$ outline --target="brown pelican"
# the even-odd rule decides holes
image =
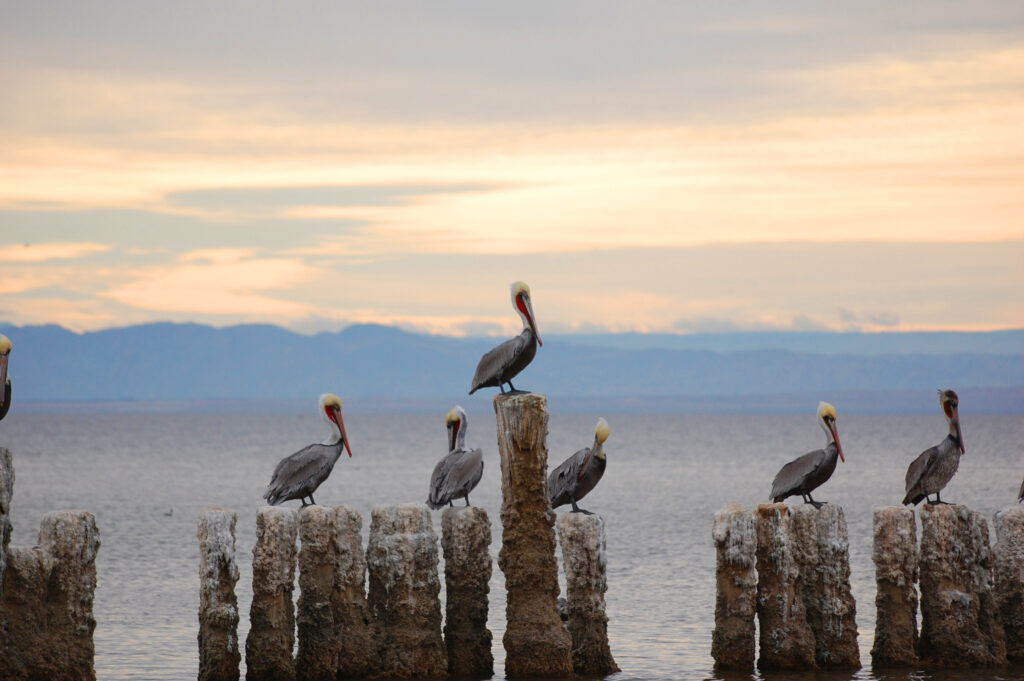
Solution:
[[[12,393],[11,381],[8,377],[8,366],[9,356],[12,349],[12,344],[8,337],[0,333],[0,383],[3,387],[3,391],[2,402],[0,402],[0,421],[5,417],[11,405]]]
[[[272,506],[288,500],[300,499],[304,507],[315,503],[312,494],[330,474],[343,449],[347,449],[350,458],[352,455],[341,413],[342,405],[341,401],[335,394],[322,394],[319,399],[319,413],[328,423],[331,434],[323,443],[310,445],[280,461],[274,471],[272,479],[263,496]],[[305,500],[306,496],[310,501],[309,505]]]
[[[817,411],[817,421],[826,434],[827,442],[826,447],[803,455],[783,466],[773,481],[770,498],[774,502],[780,502],[790,496],[801,495],[805,502],[819,508],[827,502],[814,501],[810,493],[828,480],[834,472],[838,458],[845,462],[836,427],[836,409],[830,404],[820,400]]]
[[[590,516],[591,512],[579,508],[576,503],[593,489],[602,477],[606,467],[606,455],[602,446],[610,434],[610,429],[605,419],[599,418],[596,426],[594,442],[591,447],[578,450],[550,473],[548,483],[551,507],[556,508],[567,503],[571,504],[573,512],[581,512]]]
[[[536,325],[530,295],[530,288],[523,282],[516,282],[511,285],[511,294],[513,306],[523,320],[524,328],[520,335],[502,343],[482,356],[476,369],[469,394],[473,394],[479,388],[496,386],[504,393],[503,383],[508,383],[512,392],[518,392],[510,381],[531,362],[536,353],[537,346],[542,344]]]
[[[943,441],[921,453],[910,465],[906,474],[905,483],[906,495],[902,503],[915,505],[925,499],[930,505],[948,503],[941,501],[940,492],[946,486],[958,469],[960,456],[965,453],[958,411],[958,395],[952,390],[939,390],[939,402],[949,426],[949,434]],[[935,502],[927,498],[930,494],[935,494]]]
[[[457,405],[448,412],[445,420],[448,436],[449,453],[437,463],[432,473],[427,502],[428,507],[437,510],[446,504],[453,506],[452,499],[463,497],[469,507],[468,494],[475,488],[481,479],[484,466],[481,449],[468,449],[465,444],[465,439],[468,422],[464,409]]]

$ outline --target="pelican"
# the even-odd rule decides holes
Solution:
[[[453,507],[453,499],[465,497],[466,507],[470,506],[468,496],[481,480],[484,466],[481,449],[468,449],[465,444],[466,431],[468,424],[466,413],[461,406],[456,405],[448,413],[445,420],[448,436],[449,453],[437,463],[432,473],[427,502],[428,507],[436,510],[447,504]]]
[[[498,387],[502,394],[506,393],[501,384],[508,383],[512,392],[518,392],[511,383],[511,379],[518,375],[533,359],[538,345],[542,345],[536,326],[528,285],[520,281],[511,284],[511,295],[513,306],[523,321],[524,327],[520,335],[504,342],[483,355],[478,364],[472,382],[470,394],[483,387]]]
[[[820,400],[817,410],[817,419],[826,436],[827,442],[825,448],[807,453],[784,465],[774,478],[770,495],[771,500],[776,503],[798,494],[803,497],[804,502],[819,508],[827,502],[814,501],[810,493],[828,480],[834,472],[837,462],[837,457],[845,463],[845,459],[839,440],[836,427],[836,411],[833,405]]]
[[[3,387],[3,391],[2,402],[0,402],[0,421],[5,417],[11,405],[12,393],[11,381],[8,377],[8,366],[9,356],[12,349],[12,344],[7,336],[0,334],[0,383]]]
[[[342,405],[341,401],[335,394],[322,394],[319,399],[319,413],[329,425],[330,435],[323,443],[310,445],[281,460],[274,470],[272,478],[263,496],[272,506],[293,499],[301,499],[303,507],[315,504],[312,494],[330,474],[343,449],[347,449],[350,458],[352,455],[341,413]],[[310,501],[308,505],[305,500],[307,496]]]
[[[599,418],[595,430],[594,442],[590,447],[578,450],[551,472],[548,481],[551,507],[556,508],[567,503],[571,504],[573,512],[579,512],[589,515],[593,513],[577,507],[577,502],[593,489],[602,477],[606,467],[606,454],[602,448],[610,433],[610,429],[604,418]]]
[[[941,501],[940,493],[958,470],[960,457],[965,451],[958,412],[958,395],[952,390],[938,390],[939,402],[949,426],[949,434],[943,441],[921,453],[910,465],[907,471],[905,481],[906,495],[901,503],[915,505],[924,500],[933,505],[949,503]],[[935,494],[935,502],[927,498],[930,494]]]

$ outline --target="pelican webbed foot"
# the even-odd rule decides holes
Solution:
[[[814,501],[810,494],[804,495],[804,502],[809,504],[820,510],[822,506],[828,503],[823,501]]]
[[[575,500],[571,498],[572,512],[575,513],[582,513],[586,515],[593,515],[593,512],[588,511],[584,509],[578,507]]]

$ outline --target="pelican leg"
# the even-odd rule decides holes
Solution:
[[[935,501],[928,500],[926,495],[926,499],[929,505],[950,505],[950,502],[946,502],[941,500],[940,496],[940,492],[936,492],[936,497]]]
[[[814,501],[810,493],[805,496],[807,497],[805,501],[813,506],[817,509],[819,509],[828,502]]]
[[[464,496],[466,504],[464,505],[469,508],[470,504],[468,497],[468,493]]]
[[[572,506],[572,512],[577,513],[582,513],[586,515],[592,515],[593,513],[584,509],[579,508],[574,498],[570,497],[570,501]]]
[[[449,503],[449,507],[452,508],[454,507],[453,501],[450,498]]]
[[[505,391],[503,387],[503,384],[499,382],[498,386],[501,393],[501,394],[505,394]]]
[[[521,394],[527,392],[527,391],[520,390],[515,388],[510,379],[509,381],[507,381],[510,387],[510,391],[509,394]]]
[[[315,505],[316,503],[311,493],[309,496],[310,501],[310,505]]]

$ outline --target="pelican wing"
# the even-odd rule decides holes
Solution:
[[[478,364],[472,382],[470,394],[482,387],[498,386],[503,376],[516,359],[520,355],[526,350],[532,336],[524,332],[513,338],[503,342],[483,355]]]
[[[1022,482],[1019,492],[1018,498],[1018,502],[1024,501],[1024,482]]]
[[[336,451],[337,447],[321,444],[313,444],[281,460],[275,469],[271,481],[264,494],[264,498],[272,505],[288,500],[311,494],[330,473],[340,451]]]
[[[817,450],[803,455],[784,465],[774,478],[770,495],[770,499],[780,501],[786,497],[796,493],[802,487],[805,482],[826,460],[826,452],[822,450]]]
[[[449,503],[453,498],[457,498],[469,493],[479,482],[482,476],[483,470],[482,450],[478,449],[471,450],[457,450],[450,453],[438,462],[432,474],[427,503],[432,509],[438,509]]]
[[[0,421],[4,418],[10,409],[12,397],[12,386],[9,378],[5,383],[3,390],[3,400],[1,405],[0,403]]]
[[[552,507],[567,503],[570,495],[574,495],[581,469],[591,452],[590,448],[583,448],[574,453],[551,472],[548,479],[549,495]]]
[[[929,470],[933,465],[938,453],[938,446],[933,446],[920,454],[909,466],[905,478],[905,487],[906,495],[902,504],[907,504],[912,501],[916,504],[920,499],[926,496],[920,489],[928,474]]]

